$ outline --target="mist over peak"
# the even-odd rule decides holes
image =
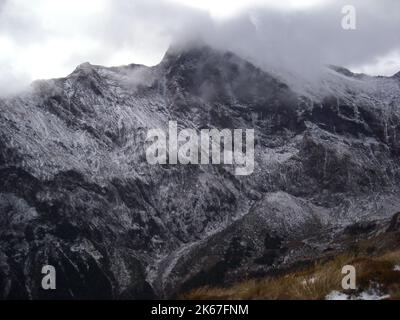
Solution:
[[[373,75],[392,75],[400,70],[399,48],[397,32],[400,28],[400,22],[395,13],[399,12],[400,2],[388,0],[356,0],[352,2],[357,14],[357,30],[344,31],[341,24],[343,18],[342,7],[348,4],[345,0],[320,2],[303,9],[287,5],[275,6],[260,1],[243,7],[234,14],[219,19],[205,10],[175,2],[160,0],[131,2],[124,0],[96,2],[96,9],[91,8],[91,2],[78,6],[76,1],[62,3],[58,6],[49,5],[45,0],[39,0],[36,10],[26,0],[17,2],[3,1],[0,7],[0,44],[2,48],[0,59],[2,70],[0,77],[1,93],[13,91],[35,79],[63,77],[84,61],[90,61],[94,64],[108,66],[136,63],[147,65],[157,65],[170,44],[178,43],[182,46],[198,37],[213,47],[233,52],[268,71],[283,72],[313,79],[321,72],[321,66],[332,64],[345,67],[355,72],[361,72]]]

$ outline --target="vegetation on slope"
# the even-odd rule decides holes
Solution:
[[[276,299],[280,300],[303,299],[321,300],[326,298],[334,292],[350,299],[373,297],[387,299],[400,299],[400,250],[396,248],[400,242],[400,233],[391,233],[376,236],[372,239],[364,240],[354,245],[348,250],[336,256],[316,262],[310,267],[280,276],[261,279],[254,279],[228,287],[202,287],[180,296],[184,299],[210,299],[214,300],[237,299]],[[356,290],[343,290],[341,284],[344,276],[341,272],[344,265],[353,265],[356,270]],[[389,248],[383,251],[376,252],[376,246],[381,246],[383,242]]]

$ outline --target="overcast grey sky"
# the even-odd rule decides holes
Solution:
[[[335,64],[349,67],[356,71],[372,74],[390,75],[400,71],[400,0],[236,0],[0,0],[0,88],[2,92],[11,91],[35,79],[65,76],[81,63],[87,61],[108,66],[132,63],[157,64],[172,41],[199,36],[209,43],[222,49],[230,49],[262,66],[284,67],[306,72],[322,64]],[[357,30],[343,30],[341,26],[342,14],[341,9],[344,4],[354,5],[357,11]]]

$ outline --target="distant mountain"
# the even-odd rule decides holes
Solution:
[[[220,285],[281,270],[315,257],[335,244],[335,234],[356,223],[385,220],[400,210],[400,83],[397,78],[357,76],[340,68],[327,68],[315,86],[304,85],[295,88],[230,52],[224,52],[203,45],[169,50],[160,64],[154,67],[135,65],[108,68],[84,63],[66,78],[35,81],[28,92],[0,100],[0,296],[5,299],[20,298],[134,298],[170,297],[200,285]],[[171,119],[186,128],[254,128],[256,133],[255,172],[249,176],[234,176],[232,166],[194,165],[149,165],[144,154],[147,129],[166,127]],[[57,291],[41,290],[41,267],[46,264],[53,264],[57,271]],[[306,244],[291,249],[294,242]]]

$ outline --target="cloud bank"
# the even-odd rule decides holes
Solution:
[[[266,0],[238,1],[142,0],[36,0],[34,7],[30,0],[0,0],[0,94],[14,92],[34,79],[65,76],[79,64],[85,61],[108,66],[132,63],[157,64],[171,43],[200,36],[210,44],[224,50],[231,50],[267,69],[285,68],[300,73],[312,75],[322,64],[334,64],[349,67],[353,70],[373,74],[391,75],[400,70],[400,17],[400,0],[355,0],[351,1],[313,0],[294,1],[290,0],[274,1]],[[352,4],[357,11],[357,30],[342,30],[342,6]]]

